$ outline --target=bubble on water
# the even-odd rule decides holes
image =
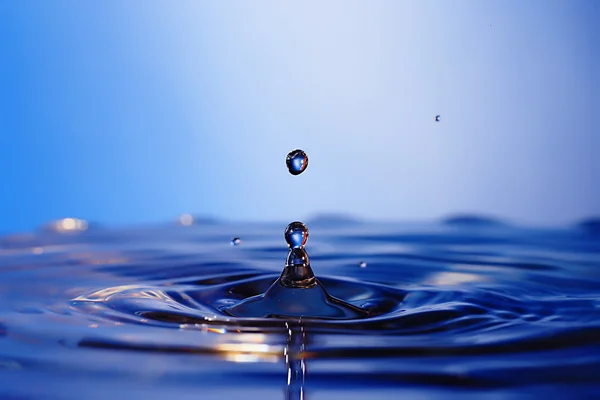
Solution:
[[[298,175],[305,171],[308,165],[308,158],[305,152],[299,149],[295,149],[288,153],[286,160],[286,164],[289,171],[292,175]]]
[[[440,115],[436,115],[435,117],[435,121],[438,122],[440,122]]]
[[[360,269],[361,268],[365,268],[367,267],[367,263],[363,261],[362,260],[359,264]]]
[[[305,245],[309,235],[308,229],[304,223],[296,221],[289,224],[285,230],[284,235],[285,239],[287,243],[290,248],[303,248]]]
[[[237,246],[237,245],[241,244],[241,239],[238,237],[234,237],[231,241],[231,245]]]

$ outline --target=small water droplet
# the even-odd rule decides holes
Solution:
[[[367,267],[367,263],[363,261],[362,260],[359,264],[360,269],[361,268],[365,268]]]
[[[288,153],[286,160],[286,164],[289,171],[292,175],[298,175],[305,171],[308,165],[308,158],[305,152],[299,149],[295,149]]]
[[[435,120],[436,122],[440,122],[440,115],[436,115]]]
[[[238,237],[234,237],[231,241],[231,245],[237,246],[237,245],[241,244],[241,239]]]
[[[308,229],[304,223],[296,221],[289,224],[284,232],[284,236],[287,243],[290,248],[302,248],[304,247],[309,235]]]

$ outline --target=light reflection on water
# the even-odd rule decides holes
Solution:
[[[597,393],[600,373],[600,241],[596,233],[575,227],[542,231],[500,225],[485,227],[454,226],[351,223],[331,229],[316,223],[308,247],[314,272],[330,293],[362,307],[375,307],[379,313],[357,321],[234,318],[221,313],[221,308],[264,291],[281,272],[287,250],[278,225],[207,224],[184,223],[129,230],[87,229],[75,232],[51,231],[0,238],[0,393],[4,397],[55,398],[118,398],[123,392],[147,398],[247,397],[260,394],[263,398],[295,398],[344,395],[351,399],[352,390],[366,390],[370,398],[387,398],[391,393],[449,398],[494,393],[500,396],[542,396],[566,391],[578,398]],[[230,246],[231,237],[242,237],[243,246]]]

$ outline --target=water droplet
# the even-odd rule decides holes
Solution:
[[[237,245],[241,244],[241,239],[238,237],[234,237],[231,241],[231,245],[237,246]]]
[[[435,120],[436,122],[440,122],[440,115],[436,115]]]
[[[284,232],[284,236],[286,241],[288,245],[291,249],[304,247],[309,235],[308,229],[304,223],[296,221],[289,224]]]
[[[367,263],[363,261],[362,260],[359,264],[360,269],[361,268],[365,268],[367,267]]]
[[[308,158],[305,152],[299,149],[296,149],[287,154],[286,160],[286,164],[289,171],[292,175],[298,175],[305,171],[308,165]]]

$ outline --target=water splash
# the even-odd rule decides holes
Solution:
[[[363,318],[368,316],[368,312],[360,308],[336,298],[330,296],[315,276],[310,264],[309,258],[304,246],[308,238],[308,230],[303,223],[297,221],[288,225],[285,231],[285,237],[289,247],[289,251],[284,268],[280,276],[269,288],[265,293],[247,299],[238,304],[223,310],[227,314],[238,317],[247,317],[280,318],[293,317],[343,319]]]

